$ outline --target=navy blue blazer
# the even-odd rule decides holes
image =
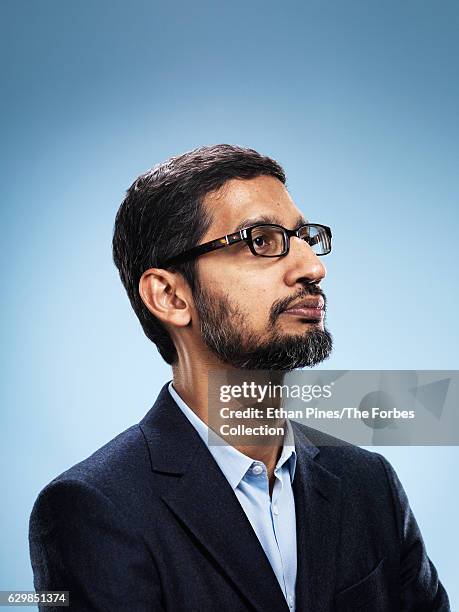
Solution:
[[[43,489],[36,501],[30,518],[30,550],[35,590],[69,590],[72,611],[141,612],[151,611],[288,612],[288,607],[272,568],[235,494],[200,437],[173,400],[165,384],[155,404],[140,423],[129,428],[85,460],[64,472]],[[298,567],[296,590],[297,612],[362,611],[450,611],[448,597],[429,558],[404,491],[391,465],[380,455],[349,444],[330,446],[331,438],[315,430],[292,421],[298,460],[293,485],[296,506]]]

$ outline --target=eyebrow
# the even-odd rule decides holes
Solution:
[[[244,219],[238,224],[234,230],[234,233],[251,226],[262,223],[274,224],[278,225],[282,225],[281,221],[278,217],[270,215],[260,215],[260,216],[249,218]],[[296,228],[301,225],[308,223],[302,215],[299,215],[296,220],[294,228]]]

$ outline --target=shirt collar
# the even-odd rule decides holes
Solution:
[[[289,461],[288,467],[289,467],[291,483],[293,481],[296,467],[297,457],[294,440],[294,436],[292,426],[289,419],[286,419],[286,429],[284,437],[284,444],[282,450],[281,455],[276,466],[276,469],[281,467]]]
[[[186,416],[210,451],[232,488],[236,489],[240,482],[254,462],[254,460],[225,442],[213,431],[212,437],[222,441],[221,445],[209,445],[208,434],[209,428],[187,404],[183,400],[178,394],[174,388],[171,381],[168,386],[168,390],[178,406]],[[293,430],[290,422],[287,418],[286,423],[286,429],[282,451],[276,466],[275,471],[280,470],[286,463],[289,470],[291,483],[293,481],[296,465],[296,461],[297,457],[295,449]]]

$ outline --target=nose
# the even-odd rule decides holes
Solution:
[[[310,246],[302,239],[293,236],[290,240],[290,247],[289,252],[285,259],[286,266],[285,281],[288,286],[293,286],[298,283],[303,284],[306,282],[310,284],[317,284],[321,282],[326,275],[326,269],[320,258],[314,252]]]

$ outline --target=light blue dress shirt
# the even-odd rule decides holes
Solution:
[[[220,445],[208,445],[208,427],[182,399],[175,390],[171,382],[168,387],[172,397],[205,443],[232,488],[255,532],[276,576],[291,611],[295,611],[295,588],[297,569],[297,552],[295,506],[292,485],[296,464],[296,455],[292,428],[288,419],[282,452],[274,471],[275,481],[271,497],[269,493],[269,483],[265,463],[250,458],[232,446],[224,443]]]

